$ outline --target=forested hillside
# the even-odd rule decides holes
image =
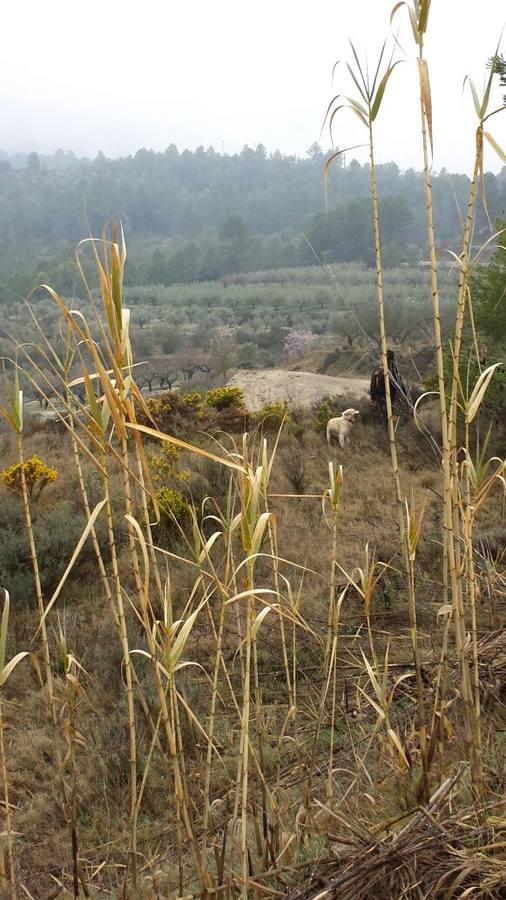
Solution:
[[[129,236],[130,258],[126,281],[131,284],[168,284],[215,279],[231,273],[312,264],[316,254],[325,261],[373,263],[369,198],[370,169],[354,160],[331,167],[328,188],[328,216],[324,212],[323,169],[326,156],[316,143],[304,159],[267,152],[263,144],[235,155],[219,154],[212,148],[179,152],[174,144],[161,153],[143,149],[126,158],[106,159],[101,153],[92,161],[59,151],[48,157],[0,154],[0,244],[2,279],[0,298],[4,303],[28,290],[36,281],[49,280],[62,291],[71,292],[75,286],[75,268],[69,260],[69,251],[88,228],[95,234],[110,217],[121,215]],[[410,169],[402,173],[394,162],[378,167],[385,266],[412,263],[425,256],[423,175]],[[470,178],[442,171],[433,176],[434,212],[441,249],[458,245],[461,213],[466,207]],[[489,218],[492,222],[506,212],[506,167],[499,175],[485,174]],[[485,235],[489,226],[482,202],[477,213],[476,235]]]

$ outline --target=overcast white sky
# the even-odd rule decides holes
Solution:
[[[322,117],[331,93],[331,68],[336,59],[349,55],[348,36],[373,60],[389,30],[389,14],[395,0],[185,0],[85,0],[26,0],[16,3],[3,1],[1,17],[2,35],[0,91],[0,149],[50,152],[60,147],[93,157],[100,148],[108,156],[128,154],[143,146],[159,150],[174,142],[180,148],[213,145],[216,150],[231,153],[261,142],[271,149],[302,155],[319,134]],[[433,0],[427,44],[434,103],[435,167],[467,172],[473,156],[474,111],[469,93],[462,94],[463,77],[470,72],[482,87],[485,61],[493,53],[506,19],[505,0]],[[414,49],[404,15],[400,19],[400,36],[411,60],[397,68],[377,126],[378,161],[395,160],[401,167],[420,166]],[[364,140],[359,127],[345,113],[334,136],[340,147]],[[506,113],[490,123],[490,129],[498,141],[506,144]],[[487,152],[486,167],[497,172],[502,165],[491,150]],[[336,91],[344,87],[338,70]],[[365,160],[365,150],[352,154]]]

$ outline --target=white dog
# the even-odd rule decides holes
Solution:
[[[328,444],[330,445],[333,438],[338,437],[340,447],[345,447],[349,442],[349,436],[354,423],[354,418],[360,414],[358,410],[350,408],[343,412],[341,416],[332,418],[328,421],[326,431]]]

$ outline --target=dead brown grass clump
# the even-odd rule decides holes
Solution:
[[[483,810],[473,807],[452,814],[449,796],[458,779],[457,775],[445,781],[431,797],[427,805],[414,813],[407,824],[400,828],[394,823],[379,824],[372,831],[362,822],[350,820],[336,812],[332,814],[334,825],[329,839],[332,856],[316,865],[307,883],[287,894],[290,900],[363,900],[398,898],[417,900],[421,897],[441,898],[479,896],[500,899],[506,891],[506,861],[499,851],[506,837],[506,821],[499,819],[504,809],[504,802]],[[488,823],[490,814],[496,819],[498,813],[499,818],[493,831]]]

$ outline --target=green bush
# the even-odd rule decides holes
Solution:
[[[224,386],[209,390],[206,394],[206,401],[207,405],[220,411],[230,407],[235,407],[241,409],[245,409],[245,402],[244,393],[242,389],[236,386]]]
[[[183,402],[187,405],[191,407],[197,408],[203,403],[204,399],[203,394],[198,391],[194,391],[183,395]]]
[[[257,361],[258,347],[256,343],[251,341],[238,345],[237,350],[236,359],[238,365],[244,368],[253,368]]]
[[[53,592],[62,576],[86,525],[86,518],[82,515],[77,515],[73,503],[69,500],[59,499],[54,508],[32,510],[33,525],[43,591],[47,599]],[[34,586],[30,554],[20,499],[3,491],[0,503],[0,530],[2,537],[0,544],[0,586],[9,590],[14,604],[34,604]],[[73,570],[72,579],[82,576],[89,564],[94,564],[95,558],[92,542],[88,538],[83,547]],[[99,542],[103,549],[107,546],[105,519],[100,515],[95,524]]]
[[[492,364],[500,363],[495,370],[480,407],[482,415],[503,422],[506,406],[506,367],[504,363],[506,355],[506,341],[505,337],[506,317],[505,291],[506,275],[506,250],[499,245],[489,264],[477,266],[471,274],[470,283],[470,290],[473,306],[477,341],[476,343],[467,310],[459,363],[459,371],[461,387],[460,402],[463,395],[469,397],[483,370]],[[452,351],[449,346],[444,352],[444,370],[446,389],[450,390],[453,377],[454,360]],[[422,381],[426,390],[437,390],[438,384],[437,375],[434,370]],[[498,230],[505,227],[506,223],[499,220],[497,224]]]
[[[478,348],[481,355],[480,364],[476,357],[475,343],[472,335],[465,333],[462,341],[459,367],[460,381],[464,395],[469,397],[481,374],[486,367],[494,363],[501,363],[506,354],[506,346],[501,354],[501,347],[491,342],[487,348],[479,338]],[[491,379],[480,407],[481,413],[490,418],[496,417],[503,418],[506,407],[506,368],[504,364],[497,367]],[[444,373],[447,390],[451,389],[454,361],[450,347],[444,351]],[[438,391],[438,384],[437,373],[433,370],[423,379],[423,386],[428,390]],[[459,393],[459,401],[462,401],[462,393]]]
[[[323,398],[313,409],[312,428],[318,433],[325,433],[328,420],[333,417],[340,414],[343,407],[343,398],[338,395],[334,395],[336,396]]]
[[[189,511],[189,506],[187,500],[179,490],[167,486],[163,486],[157,490],[155,494],[159,509],[161,518],[166,526],[175,522],[182,524],[185,520]]]
[[[189,432],[194,429],[197,418],[197,406],[189,402],[176,391],[169,391],[159,397],[152,397],[145,402],[150,414],[150,419],[142,410],[138,410],[138,420],[140,424],[153,426],[153,421],[158,429],[167,433],[173,433],[174,431]]]
[[[262,424],[266,428],[278,428],[280,423],[284,418],[286,422],[291,420],[286,402],[278,400],[267,403],[255,414],[255,421]]]

